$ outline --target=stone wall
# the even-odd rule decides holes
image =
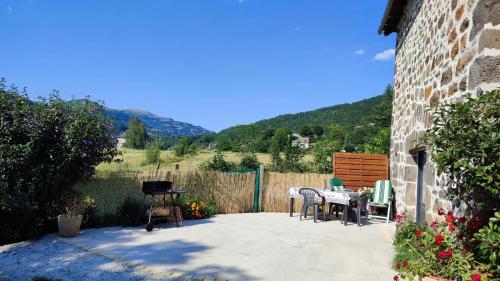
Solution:
[[[408,215],[415,216],[416,202],[417,170],[416,151],[426,147],[418,142],[425,130],[431,126],[431,119],[426,110],[429,105],[459,101],[468,91],[478,96],[484,91],[500,88],[500,0],[409,0],[398,26],[398,33],[396,47],[396,60],[394,89],[395,93],[391,142],[391,177],[396,195],[396,212],[406,211]],[[451,204],[445,198],[445,177],[436,175],[429,153],[427,153],[427,163],[424,169],[424,192],[423,196],[426,213],[426,220],[434,220],[435,210],[440,207],[449,208]]]

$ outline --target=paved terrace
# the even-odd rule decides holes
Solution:
[[[388,280],[395,274],[391,269],[393,224],[387,224],[372,220],[370,224],[360,227],[354,224],[342,225],[339,220],[315,223],[310,219],[300,222],[298,216],[292,217],[282,213],[220,215],[208,220],[186,221],[181,229],[170,225],[147,234],[144,228],[127,228],[115,227],[84,230],[77,238],[65,239],[50,235],[38,241],[22,243],[0,247],[0,279],[29,280],[34,274],[60,278],[64,280],[78,280],[84,278],[103,280],[221,280]]]

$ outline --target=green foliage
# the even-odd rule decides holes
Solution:
[[[142,201],[127,197],[117,211],[122,225],[125,226],[136,226],[141,224],[145,222],[145,214],[147,207]]]
[[[500,203],[500,175],[498,166],[500,157],[499,143],[500,137],[500,123],[498,119],[500,110],[500,90],[495,90],[476,99],[467,94],[464,102],[440,105],[432,110],[433,126],[428,130],[424,141],[431,147],[432,159],[436,165],[438,173],[445,174],[449,177],[447,181],[447,194],[450,199],[457,199],[466,202],[472,200],[485,209],[498,208]]]
[[[477,232],[474,236],[474,241],[479,243],[477,256],[479,261],[485,265],[484,270],[491,272],[498,277],[500,277],[500,212],[495,212],[494,216],[490,218],[489,223]]]
[[[306,125],[302,125],[304,126],[301,126],[299,130],[299,134],[302,136],[310,136],[314,135],[313,131],[310,126]]]
[[[476,274],[486,276],[486,272],[481,273],[480,269],[475,261],[472,253],[466,249],[463,238],[464,236],[463,232],[467,227],[464,218],[458,219],[453,217],[452,213],[445,214],[443,211],[444,219],[440,222],[434,221],[430,227],[424,224],[418,224],[410,220],[406,220],[400,216],[397,217],[398,222],[395,237],[393,241],[395,250],[394,264],[394,268],[404,279],[413,280],[418,277],[433,276],[454,280],[471,280],[471,275]]]
[[[132,117],[129,122],[128,128],[126,132],[125,133],[125,146],[130,148],[137,149],[142,149],[145,147],[147,136],[144,124],[136,117]]]
[[[302,113],[282,115],[277,117],[261,121],[248,125],[239,125],[223,130],[217,134],[216,141],[220,151],[245,151],[249,149],[259,152],[268,152],[277,157],[277,151],[283,151],[286,140],[280,145],[273,144],[271,138],[275,135],[273,130],[280,128],[310,136],[323,137],[339,141],[346,146],[347,150],[363,152],[365,143],[370,142],[380,129],[390,127],[392,104],[392,88],[388,86],[383,95],[350,104],[343,104]],[[285,140],[281,135],[280,139]]]
[[[241,158],[239,165],[239,168],[244,169],[258,169],[260,166],[260,162],[259,162],[256,154],[254,153],[244,153]]]
[[[29,238],[39,232],[55,207],[62,207],[64,197],[72,195],[71,187],[77,182],[88,179],[95,171],[95,167],[102,162],[111,162],[117,154],[116,143],[111,135],[109,122],[103,115],[104,105],[86,100],[70,103],[62,101],[55,92],[47,99],[41,99],[35,102],[29,100],[26,94],[14,88],[7,89],[4,84],[4,80],[0,80],[0,227],[6,231],[1,232],[0,243]]]
[[[327,139],[316,142],[312,149],[313,159],[312,167],[314,172],[321,173],[333,173],[333,157],[334,153],[340,151],[342,147],[341,141],[336,140],[332,140]]]
[[[179,143],[174,146],[174,153],[177,157],[181,157],[187,155],[194,155],[196,154],[198,150],[198,146],[194,143],[193,143],[192,139],[188,138],[182,138],[179,142]]]
[[[313,134],[317,137],[319,137],[323,136],[324,132],[324,130],[322,126],[318,125],[314,125],[312,128],[312,130]]]
[[[376,106],[375,111],[374,120],[376,128],[387,128],[391,126],[392,109],[392,105],[394,94],[392,85],[387,85],[383,95],[382,101]]]
[[[144,165],[155,164],[159,163],[161,161],[160,157],[161,153],[160,146],[160,141],[156,140],[147,145],[145,152],[146,159],[145,160]]]
[[[390,146],[390,128],[383,128],[376,134],[370,142],[364,145],[364,149],[366,153],[377,154],[389,154]]]
[[[223,154],[219,152],[217,152],[213,157],[200,165],[200,169],[207,171],[214,171],[227,172],[236,168],[236,164],[233,163],[225,160]]]
[[[181,211],[184,219],[190,220],[197,219],[203,219],[213,217],[216,213],[216,205],[214,201],[211,197],[207,198],[209,200],[201,200],[187,195],[182,198]]]

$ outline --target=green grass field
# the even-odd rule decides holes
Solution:
[[[119,151],[123,154],[118,158],[124,161],[121,163],[102,164],[97,167],[97,171],[133,171],[152,170],[156,168],[156,165],[141,165],[145,160],[145,150],[128,149],[124,148]],[[175,169],[176,164],[179,164],[179,168],[182,170],[195,170],[199,168],[200,164],[214,156],[216,151],[200,150],[195,156],[176,157],[172,151],[161,151],[161,169]],[[241,154],[233,152],[224,152],[225,160],[233,162],[240,162]],[[271,159],[269,154],[259,153],[257,155],[260,162],[265,165],[270,164]],[[306,156],[306,160],[311,157]]]

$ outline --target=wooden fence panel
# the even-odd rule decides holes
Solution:
[[[389,179],[389,173],[388,158],[386,155],[370,154],[346,153],[339,153],[334,153],[334,164],[333,168],[335,177],[342,179],[342,180],[347,187],[357,190],[363,187],[373,187],[376,180],[380,180]]]

